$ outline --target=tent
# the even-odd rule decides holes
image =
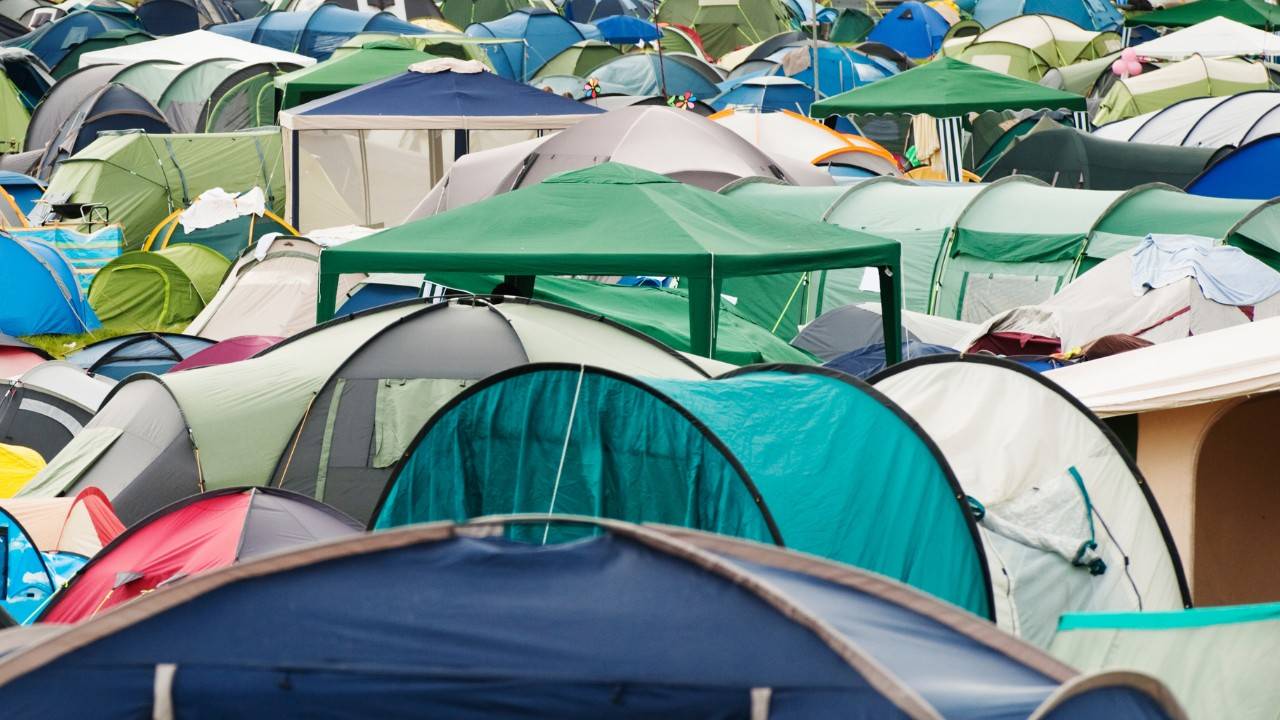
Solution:
[[[230,363],[248,359],[281,342],[285,338],[274,336],[252,335],[244,335],[229,338],[196,353],[171,367],[167,372],[176,372]]]
[[[588,78],[597,81],[600,93],[639,96],[660,95],[666,98],[683,96],[688,92],[694,99],[709,100],[720,93],[717,83],[721,79],[703,63],[695,58],[672,53],[661,54],[645,51],[628,53],[605,62],[591,71]]]
[[[67,226],[52,225],[47,226],[11,228],[6,231],[15,237],[43,243],[51,246],[60,252],[70,264],[82,293],[87,294],[93,278],[100,269],[120,254],[124,235],[118,226],[108,226],[90,233],[81,233]]]
[[[942,48],[942,53],[990,70],[1032,81],[1040,81],[1049,71],[1105,58],[1109,60],[1124,47],[1120,36],[1114,32],[1085,30],[1066,20],[1050,15],[1023,15],[1009,19],[972,36],[950,40]]]
[[[936,441],[978,517],[979,534],[991,573],[998,625],[1035,645],[1048,646],[1061,613],[1088,610],[1169,610],[1189,606],[1190,598],[1177,551],[1159,509],[1138,469],[1115,436],[1078,401],[1042,376],[1011,362],[978,355],[938,356],[909,361],[873,377],[872,385],[897,403]],[[1001,415],[998,423],[984,422],[994,413]]]
[[[19,339],[0,333],[0,381],[10,380],[19,376],[27,370],[51,358],[48,353]]]
[[[1220,97],[1204,97],[1180,101],[1160,110],[1104,125],[1095,130],[1093,134],[1107,139],[1159,144],[1204,147],[1240,146],[1265,135],[1280,132],[1280,92],[1258,90]]]
[[[322,63],[275,77],[274,85],[282,94],[281,109],[289,109],[361,85],[405,72],[411,64],[433,59],[434,55],[391,42],[376,41],[366,45],[354,52],[331,58]]]
[[[28,623],[49,598],[84,564],[87,558],[75,553],[43,550],[34,543],[30,534],[15,515],[0,505],[0,539],[4,540],[3,548],[4,556],[0,568],[0,589],[0,607],[19,624]]]
[[[47,362],[29,369],[16,379],[0,381],[0,443],[33,449],[45,461],[52,459],[93,417],[113,385],[114,381],[87,375],[83,370],[64,362]]]
[[[111,82],[84,100],[64,125],[53,136],[35,166],[35,176],[47,182],[61,163],[88,147],[105,131],[132,130],[155,134],[168,134],[172,129],[155,105],[130,88]]]
[[[611,17],[622,16],[640,19],[647,21],[653,15],[657,3],[652,0],[569,0],[566,4],[566,15],[576,22],[585,23],[594,23]]]
[[[1273,649],[1280,631],[1280,603],[1218,607],[1168,612],[1120,613],[1076,613],[1063,616],[1050,650],[1055,656],[1089,673],[1122,667],[1150,674],[1166,684],[1190,717],[1207,718],[1223,714],[1243,720],[1265,720],[1280,703],[1280,695],[1271,680],[1280,669]]]
[[[1271,134],[1251,141],[1231,151],[1220,158],[1186,186],[1190,194],[1212,197],[1255,199],[1264,200],[1280,196],[1280,182],[1271,171],[1280,157],[1280,134]]]
[[[811,116],[866,114],[930,115],[938,118],[938,129],[948,179],[959,181],[961,166],[960,149],[961,115],[989,110],[1060,109],[1072,111],[1077,127],[1087,124],[1085,98],[1000,74],[951,58],[944,57],[865,87],[818,101],[810,109]]]
[[[456,28],[465,28],[473,24],[496,20],[520,9],[533,7],[538,9],[547,6],[538,0],[444,0],[441,4],[441,11],[447,21]]]
[[[761,76],[725,84],[730,87],[711,101],[712,106],[718,110],[738,107],[755,108],[764,112],[773,112],[785,110],[807,114],[807,110],[815,99],[814,89],[793,78],[776,76]]]
[[[0,72],[0,149],[10,153],[23,151],[23,142],[29,122],[29,112],[23,101],[22,94],[14,83],[4,74]]]
[[[28,152],[35,151],[38,159],[40,150],[48,146],[64,125],[70,122],[77,109],[91,96],[99,92],[119,74],[127,68],[123,66],[101,65],[76,71],[59,80],[48,92],[32,112],[23,145]]]
[[[0,69],[17,90],[23,106],[28,112],[33,111],[54,84],[55,80],[40,60],[28,50],[20,48],[1,48],[0,53]]]
[[[717,57],[744,46],[759,42],[771,36],[791,29],[790,15],[783,3],[778,0],[727,0],[723,2],[710,2],[702,0],[662,0],[654,19],[659,22],[693,29],[700,38],[702,47],[709,56]]]
[[[108,30],[73,44],[58,62],[49,69],[48,74],[56,80],[60,80],[73,72],[81,66],[81,58],[86,54],[150,41],[155,39],[154,35],[139,29],[128,28]]]
[[[1138,248],[1112,257],[1078,278],[1041,305],[1017,308],[998,314],[977,328],[969,340],[980,338],[974,348],[996,349],[1002,339],[1048,347],[1051,352],[1071,352],[1105,335],[1123,334],[1156,344],[1280,315],[1280,293],[1260,298],[1261,289],[1269,286],[1280,292],[1280,273],[1235,247],[1209,246],[1210,238],[1203,238],[1205,246],[1196,254],[1181,241],[1184,236],[1153,236]],[[1155,288],[1144,287],[1141,295],[1134,289],[1138,254],[1142,253],[1144,267],[1155,254],[1176,265],[1180,258],[1195,258],[1199,271]],[[1224,301],[1227,293],[1237,293],[1240,299],[1233,303]]]
[[[52,245],[7,234],[0,234],[0,264],[3,280],[0,284],[0,332],[15,336],[86,332],[98,328],[100,324],[82,293],[70,261]]]
[[[879,346],[882,357],[884,340],[881,317],[877,307],[869,303],[859,305],[851,304],[829,310],[804,327],[791,344],[812,354],[824,362],[829,362],[855,351],[872,346]],[[904,341],[922,346],[949,347],[953,353],[963,341],[972,335],[974,325],[909,311],[903,311]]]
[[[0,443],[0,498],[8,498],[13,496],[18,490],[35,476],[46,464],[41,454],[33,449],[22,446]]]
[[[1260,57],[1274,57],[1280,54],[1280,38],[1267,31],[1259,30],[1224,16],[1216,16],[1193,26],[1135,46],[1133,50],[1140,57],[1169,61],[1185,59],[1194,55],[1210,58],[1223,58],[1243,56]]]
[[[1038,14],[1057,16],[1087,30],[1116,30],[1126,22],[1125,18],[1110,0],[977,0],[972,13],[974,19],[984,27],[988,28],[1019,15]]]
[[[233,0],[140,0],[135,11],[141,24],[146,31],[157,36],[172,36],[197,30],[205,26],[233,22],[243,19],[235,9]]]
[[[770,155],[784,155],[819,166],[849,168],[863,171],[869,175],[897,175],[901,173],[897,159],[888,151],[874,142],[860,136],[841,134],[800,114],[786,110],[775,112],[754,112],[731,108],[715,114],[710,119],[728,128]]]
[[[266,557],[184,581],[182,590],[150,592],[123,612],[107,613],[9,653],[0,666],[0,703],[22,710],[39,705],[59,714],[89,713],[113,719],[163,706],[185,714],[194,708],[233,713],[247,703],[272,714],[474,715],[471,708],[499,705],[521,715],[579,718],[748,716],[768,709],[773,717],[840,716],[862,711],[885,717],[1039,716],[1070,720],[1103,714],[1153,720],[1182,716],[1162,684],[1144,675],[1119,673],[1085,676],[941,603],[874,575],[754,544],[688,531],[574,518],[583,542],[545,547],[504,539],[504,534],[539,535],[545,521],[493,520],[461,526],[446,523],[354,537]],[[237,679],[237,694],[226,693],[225,677],[193,672],[171,685],[163,674],[156,692],[156,667],[191,668],[202,662],[215,664]],[[381,588],[362,603],[329,602],[358,587]],[[56,692],[77,676],[83,693]],[[404,668],[419,669],[409,682]],[[514,639],[495,646],[493,636]],[[772,652],[757,652],[764,639]]]
[[[40,611],[39,623],[79,623],[151,591],[221,568],[296,546],[358,534],[363,530],[360,524],[332,508],[310,498],[274,488],[229,488],[193,496],[168,506],[131,526],[100,552]]]
[[[1015,140],[995,161],[982,177],[985,182],[1013,175],[1035,177],[1051,185],[1103,190],[1126,190],[1144,184],[1158,182],[1182,188],[1203,171],[1220,154],[1213,148],[1174,147],[1142,143],[1107,140],[1070,127],[1056,126],[1051,128],[1035,129]]]
[[[415,301],[357,314],[297,335],[251,360],[156,377],[139,375],[120,385],[92,422],[24,493],[35,496],[52,496],[91,486],[100,487],[111,498],[121,517],[131,523],[173,501],[201,490],[244,485],[273,485],[278,471],[288,478],[285,487],[367,516],[385,481],[386,455],[398,443],[406,444],[418,427],[412,423],[426,407],[415,407],[408,399],[443,401],[487,368],[498,370],[526,362],[530,355],[556,361],[591,358],[594,362],[628,372],[690,378],[706,376],[697,365],[657,343],[607,323],[555,308],[504,308],[501,313]],[[375,454],[372,442],[359,462],[365,477],[384,478],[372,487],[344,484],[345,479],[361,479],[362,473],[329,466],[357,458],[356,443],[323,445],[329,459],[322,465],[310,443],[314,430],[330,437],[334,424],[351,428],[353,440],[379,429],[381,454]],[[452,347],[467,354],[458,367],[444,353],[402,351],[406,336],[413,347]],[[458,344],[456,338],[487,321],[486,343]],[[287,474],[291,458],[328,479],[318,486],[315,474],[299,477]],[[603,329],[584,334],[593,342],[573,341],[574,330],[585,326]],[[326,399],[325,417],[310,419],[322,390]],[[512,344],[512,324],[531,327],[518,344]],[[339,403],[349,399],[353,413],[339,412]],[[299,426],[305,431],[305,446],[294,440]],[[334,393],[339,386],[354,394]]]
[[[1128,442],[1165,515],[1183,557],[1196,605],[1262,602],[1275,596],[1280,586],[1270,572],[1273,536],[1267,533],[1267,509],[1277,502],[1276,487],[1271,481],[1274,454],[1269,419],[1277,409],[1280,374],[1275,370],[1280,348],[1276,340],[1280,319],[1272,318],[1147,347],[1052,371],[1046,374],[1119,429]]]
[[[272,125],[276,123],[277,103],[275,96],[274,79],[280,73],[298,68],[292,64],[258,63],[227,60],[207,60],[185,67],[172,78],[156,102],[175,132],[201,132],[205,133],[228,132]],[[128,84],[128,77],[119,80]]]
[[[1139,26],[1185,28],[1196,26],[1206,21],[1221,17],[1269,32],[1280,28],[1280,7],[1263,0],[1195,0],[1197,2],[1159,9],[1151,12],[1130,15],[1124,23],[1131,27]]]
[[[304,11],[313,9],[322,4],[331,4],[352,11],[377,9],[391,14],[402,20],[406,20],[435,31],[447,29],[452,31],[457,30],[446,22],[435,0],[390,0],[372,3],[366,0],[286,0],[282,3],[276,3],[275,9],[287,9],[293,11]]]
[[[210,32],[293,54],[300,54],[318,61],[327,59],[336,48],[352,37],[363,32],[388,32],[405,35],[421,35],[427,32],[424,28],[405,21],[387,12],[354,11],[326,3],[309,11],[299,12],[273,11],[237,22],[212,26]]]
[[[15,210],[25,218],[34,208],[36,203],[44,193],[44,184],[39,180],[31,176],[9,171],[0,171],[0,187],[9,197],[16,206]]]
[[[1266,65],[1235,60],[1219,60],[1194,55],[1187,59],[1141,75],[1117,80],[1102,99],[1094,118],[1095,123],[1100,125],[1161,109],[1181,100],[1205,96],[1227,96],[1248,91],[1271,89]]]
[[[315,64],[315,59],[303,54],[267,46],[217,32],[202,30],[194,30],[182,34],[133,45],[122,46],[107,50],[85,54],[81,60],[81,67],[102,64],[130,65],[147,60],[162,60],[188,65],[211,59],[231,59],[243,62],[288,64],[302,66]]]
[[[0,508],[20,523],[37,549],[45,553],[75,554],[81,556],[81,560],[91,558],[124,531],[109,502],[98,490],[88,489],[73,497],[42,499],[0,499]]]
[[[171,245],[153,252],[135,251],[124,253],[99,271],[90,289],[89,301],[105,327],[154,330],[192,320],[214,296],[230,265],[229,261],[215,250],[203,245],[184,243]]]
[[[946,18],[935,9],[922,2],[911,0],[900,4],[876,23],[866,39],[886,45],[912,58],[924,59],[932,57],[940,48],[950,26]]]
[[[141,332],[109,338],[93,343],[67,356],[67,361],[91,373],[99,374],[120,381],[134,373],[162,374],[175,364],[214,344],[212,340],[182,334],[162,332]]]
[[[216,293],[186,329],[186,333],[220,341],[242,335],[266,335],[289,337],[315,325],[315,302],[321,245],[302,237],[281,237],[262,249],[256,246],[245,249],[227,273]]]
[[[533,78],[544,65],[561,52],[582,41],[601,38],[599,31],[592,25],[576,23],[552,10],[540,8],[521,8],[499,19],[467,26],[466,31],[467,36],[483,38],[518,39],[524,42],[495,44],[485,46],[494,71],[503,78],[524,83]]]
[[[572,125],[600,110],[481,71],[478,62],[461,65],[452,60],[439,60],[412,67],[410,71],[284,111],[279,116],[288,147],[289,223],[303,231],[349,224],[371,226],[396,224],[404,219],[421,198],[421,189],[438,183],[452,160],[473,148],[498,147]]]
[[[138,30],[137,20],[131,13],[119,12],[106,12],[97,8],[75,10],[62,17],[42,25],[28,34],[7,43],[11,47],[20,47],[31,51],[49,68],[56,66],[75,44],[112,30]]]
[[[578,77],[588,77],[592,71],[601,65],[623,54],[616,46],[597,40],[583,40],[559,52],[540,67],[530,83],[537,85],[539,78],[551,75],[570,75]]]
[[[705,380],[640,379],[586,365],[534,364],[496,375],[461,394],[428,420],[394,471],[370,527],[381,529],[434,520],[460,520],[494,514],[585,515],[684,526],[778,545],[863,568],[906,583],[985,618],[994,617],[990,587],[972,519],[947,466],[931,442],[893,403],[850,376],[807,366],[766,366]],[[558,533],[546,541],[566,539]]]
[[[712,357],[721,290],[738,298],[736,309],[789,340],[805,316],[822,307],[821,292],[801,291],[808,273],[847,267],[877,267],[880,274],[887,337],[896,342],[900,332],[896,284],[899,250],[896,242],[813,224],[807,226],[761,212],[749,205],[619,163],[560,174],[542,183],[446,214],[411,223],[333,248],[322,254],[318,318],[325,319],[334,314],[339,276],[346,272],[427,272],[433,281],[448,285],[447,273],[502,273],[532,292],[535,275],[588,274],[641,274],[685,277],[689,290],[689,324],[694,353]],[[585,206],[600,211],[566,226],[567,214]],[[424,235],[440,241],[423,245]],[[732,243],[725,230],[733,227]],[[653,237],[665,240],[655,247]]]
[[[279,132],[273,128],[233,133],[218,133],[157,135],[137,133],[104,136],[74,156],[63,161],[51,179],[43,201],[55,211],[54,217],[77,223],[86,212],[103,212],[110,222],[124,227],[127,251],[141,248],[149,232],[174,210],[187,207],[200,194],[216,186],[235,194],[258,186],[265,191],[268,209],[281,213],[284,199],[284,176]]]

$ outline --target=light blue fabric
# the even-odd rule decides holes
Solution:
[[[13,336],[44,334],[82,333],[101,326],[76,280],[74,271],[68,259],[52,246],[41,242],[0,235],[0,332]]]
[[[86,295],[94,277],[101,268],[121,254],[124,241],[123,231],[120,226],[111,226],[92,233],[81,233],[66,227],[40,227],[25,229],[11,229],[9,233],[27,239],[34,239],[56,247],[70,261],[81,293]]]
[[[1188,277],[1195,279],[1205,297],[1220,303],[1237,306],[1256,304],[1280,292],[1280,273],[1236,247],[1214,246],[1214,239],[1192,235],[1167,235],[1149,234],[1133,252],[1131,284],[1135,294],[1142,294],[1152,289],[1168,285]]]

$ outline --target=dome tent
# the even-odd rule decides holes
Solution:
[[[0,333],[0,382],[17,377],[27,370],[52,358],[43,350],[16,338]]]
[[[16,380],[0,382],[0,443],[31,448],[48,462],[90,421],[114,383],[100,378],[89,376],[81,369],[63,361],[51,361],[29,370]]]
[[[25,239],[5,233],[0,235],[0,266],[4,272],[4,282],[0,282],[0,332],[13,336],[44,334],[71,334],[87,332],[101,326],[82,293],[73,268],[67,257],[53,246],[33,239]]]
[[[940,48],[950,26],[945,17],[935,9],[924,3],[913,0],[900,4],[892,11],[880,19],[867,37],[868,41],[881,43],[901,52],[910,58],[923,59],[933,56]]]
[[[229,338],[194,354],[170,368],[167,372],[176,372],[229,363],[249,359],[284,340],[282,337],[255,335],[246,335]]]
[[[976,355],[923,357],[886,370],[872,379],[873,386],[895,400],[935,439],[979,516],[978,528],[995,587],[997,624],[1031,643],[1047,647],[1061,614],[1074,611],[1165,610],[1190,606],[1190,595],[1178,554],[1160,510],[1136,465],[1110,430],[1069,394],[1041,376],[1011,362]],[[1001,415],[998,423],[983,421],[994,413]]]
[[[365,520],[385,481],[388,456],[393,462],[429,411],[486,373],[526,362],[528,358],[571,361],[585,358],[630,372],[679,377],[706,377],[695,364],[658,343],[592,318],[549,305],[504,303],[498,312],[456,301],[444,305],[418,300],[361,313],[305,331],[250,360],[161,376],[139,375],[118,386],[96,419],[23,493],[49,497],[92,485],[102,488],[123,519],[131,523],[167,504],[203,489],[272,484],[277,472],[286,477],[285,488],[298,490]],[[312,469],[310,476],[290,475],[290,461]],[[336,441],[311,447],[312,432]],[[514,343],[512,327],[530,327]],[[474,342],[463,346],[455,340],[470,333]],[[317,398],[322,391],[326,409],[320,412]],[[592,341],[573,341],[579,331]],[[439,344],[439,351],[420,351]]]
[[[248,705],[270,715],[480,716],[497,704],[519,715],[571,719],[657,717],[843,717],[860,712],[878,717],[1028,717],[1077,720],[1101,716],[1153,720],[1176,720],[1182,713],[1160,682],[1134,672],[1084,676],[980,622],[894,582],[805,556],[702,533],[574,518],[580,534],[597,535],[577,543],[544,547],[508,540],[506,534],[530,535],[547,524],[546,519],[496,518],[461,526],[445,523],[353,537],[266,557],[188,580],[178,590],[149,593],[124,612],[109,613],[12,652],[0,664],[0,702],[15,708],[41,707],[58,716],[130,717],[150,707],[234,715]],[[336,602],[356,588],[379,588],[361,603]],[[189,671],[205,662],[226,670],[221,674]],[[169,684],[171,667],[189,668],[178,683]],[[226,693],[226,676],[237,678],[237,693]],[[62,692],[73,680],[82,692]]]
[[[781,545],[874,571],[902,581],[984,617],[992,617],[990,587],[972,519],[947,466],[933,444],[896,405],[861,382],[843,374],[805,366],[758,366],[709,380],[639,379],[585,365],[533,364],[496,375],[462,393],[431,417],[396,468],[370,527],[380,529],[433,520],[462,519],[496,513],[585,514],[632,521],[680,525]]]
[[[126,335],[120,335],[93,343],[68,356],[66,360],[90,373],[97,374],[116,380],[122,380],[135,373],[161,374],[177,363],[198,352],[213,345],[214,341],[203,338],[173,333],[142,332]]]
[[[361,533],[362,525],[332,508],[310,498],[274,488],[231,488],[195,495],[164,508],[127,529],[91,559],[41,611],[39,623],[78,623],[164,585],[289,547]]]
[[[465,31],[469,37],[521,39],[521,43],[503,43],[484,46],[495,72],[503,78],[525,83],[536,75],[540,68],[561,52],[582,41],[602,39],[600,33],[593,25],[576,23],[551,10],[538,8],[523,8],[496,20],[468,26]]]
[[[124,253],[103,267],[94,278],[89,294],[89,300],[104,326],[156,329],[192,320],[214,296],[231,263],[216,251],[203,245],[183,243],[171,245],[153,252],[135,251]]]
[[[37,162],[35,174],[40,179],[49,180],[58,165],[68,158],[78,153],[98,138],[101,132],[115,130],[139,130],[146,133],[167,134],[172,128],[157,107],[139,93],[123,85],[110,83],[85,99],[72,115],[70,121],[62,126],[52,138]]]

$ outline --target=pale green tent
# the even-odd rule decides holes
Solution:
[[[267,199],[267,208],[278,214],[284,209],[284,178],[280,132],[273,127],[230,134],[196,134],[152,135],[144,133],[104,134],[80,152],[62,162],[53,175],[41,204],[53,210],[51,218],[84,225],[90,230],[103,223],[123,225],[126,250],[140,249],[151,230],[174,210],[185,208],[204,191],[218,186],[230,193],[246,192],[256,186],[262,188]]]
[[[1094,119],[1096,126],[1159,110],[1180,101],[1198,97],[1232,95],[1253,90],[1268,90],[1271,86],[1267,69],[1263,64],[1230,59],[1212,59],[1195,55],[1187,59],[1147,73],[1116,81],[1103,98]]]
[[[30,116],[22,101],[20,92],[8,77],[0,73],[0,152],[9,153],[22,152]]]
[[[1076,63],[1094,60],[1118,51],[1124,46],[1117,33],[1085,30],[1064,19],[1046,15],[1033,14],[1014,17],[973,36],[958,38],[944,42],[942,52],[945,56],[957,58],[986,69],[1032,81],[1039,81],[1049,69],[1065,67]]]
[[[1050,652],[1081,671],[1132,670],[1146,673],[1162,681],[1170,689],[1192,720],[1227,718],[1234,720],[1274,720],[1280,707],[1280,652],[1280,603],[1241,606],[1214,607],[1170,612],[1068,614],[1062,617]]]
[[[739,48],[758,43],[774,35],[791,29],[790,17],[784,4],[778,0],[663,0],[658,9],[655,21],[694,28],[701,38],[703,50],[712,57],[718,57]]]
[[[546,76],[557,75],[565,75],[581,77],[588,77],[593,70],[622,54],[615,46],[599,41],[587,40],[572,45],[551,58],[538,70],[537,76],[529,83],[539,87],[538,81]]]
[[[231,263],[215,250],[201,245],[181,243],[153,252],[135,251],[123,253],[98,271],[89,290],[89,303],[104,326],[142,330],[157,330],[192,320],[213,297]]]

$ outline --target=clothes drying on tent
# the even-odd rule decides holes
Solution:
[[[498,19],[468,26],[465,31],[469,37],[519,39],[522,43],[505,43],[484,46],[494,71],[504,78],[525,83],[536,75],[540,68],[562,51],[583,40],[602,40],[599,30],[592,25],[574,22],[551,10],[540,8],[525,8]]]
[[[31,368],[14,380],[0,380],[0,442],[33,449],[46,461],[50,460],[78,434],[94,415],[113,386],[115,381],[89,376],[81,369],[64,362],[46,362]]]
[[[273,488],[231,488],[197,495],[164,508],[132,526],[96,555],[41,612],[39,623],[73,623],[87,620],[106,610],[155,590],[223,567],[299,545],[362,533],[361,524],[312,498]]]
[[[1264,200],[1280,196],[1280,181],[1272,171],[1280,155],[1280,133],[1261,137],[1231,151],[1212,165],[1187,185],[1187,191],[1192,194],[1211,197],[1251,199]]]
[[[173,212],[152,230],[143,246],[143,250],[156,251],[183,244],[197,245],[213,250],[230,262],[267,235],[296,236],[298,232],[280,217],[266,208],[262,190],[256,187],[239,194],[229,194],[217,187],[205,192],[189,206]]]
[[[706,377],[699,365],[651,339],[597,318],[540,304],[524,312],[516,305],[493,313],[487,303],[442,305],[425,300],[373,310],[304,332],[249,360],[157,377],[142,374],[121,385],[97,417],[24,493],[35,497],[65,494],[74,485],[102,487],[126,522],[135,522],[166,504],[203,490],[250,484],[279,486],[277,470],[287,478],[285,486],[367,518],[397,454],[392,448],[406,446],[421,423],[422,415],[483,375],[523,364],[529,356],[556,362],[584,361],[637,374],[689,378]],[[358,443],[311,442],[317,436],[330,437],[334,429],[365,439],[365,456],[356,455]],[[455,343],[459,333],[488,339],[474,346]],[[527,343],[514,341],[522,325],[529,325]],[[377,432],[382,453],[374,453],[368,438]],[[442,352],[403,351],[425,344]],[[322,412],[308,411],[319,402],[327,408]],[[317,490],[316,477],[324,478],[324,488]],[[361,406],[369,411],[346,413]],[[578,331],[585,340],[572,341]]]
[[[183,243],[170,245],[155,251],[135,251],[122,254],[98,272],[89,291],[89,302],[105,327],[153,330],[192,321],[215,295],[231,263],[219,252],[204,245]]]
[[[27,239],[0,233],[0,332],[14,336],[45,334],[75,334],[97,329],[101,325],[80,289],[71,262],[53,246],[33,239]]]
[[[807,366],[774,366],[731,373],[709,381],[640,379],[584,365],[533,364],[482,380],[429,419],[397,465],[370,526],[379,529],[448,518],[459,519],[506,513],[582,515],[678,525],[779,545],[888,575],[985,618],[993,614],[989,584],[969,510],[958,498],[951,472],[932,445],[894,404],[848,376]],[[566,539],[558,529],[548,539]]]
[[[196,353],[171,367],[167,372],[171,373],[240,361],[253,357],[285,339],[281,337],[254,335],[247,335],[229,338]]]
[[[308,11],[300,12],[274,11],[242,21],[212,26],[210,32],[319,60],[327,59],[338,46],[358,34],[365,32],[385,32],[401,35],[422,35],[428,32],[425,28],[405,21],[389,13],[350,10],[326,3]]]
[[[886,45],[914,59],[924,59],[932,57],[940,48],[950,26],[946,18],[936,10],[923,2],[912,0],[901,3],[876,23],[866,39]]]
[[[175,364],[198,352],[215,344],[214,340],[173,333],[142,332],[129,335],[123,335],[96,342],[68,356],[67,361],[91,373],[100,374],[115,380],[121,380],[134,373],[162,374]]]

